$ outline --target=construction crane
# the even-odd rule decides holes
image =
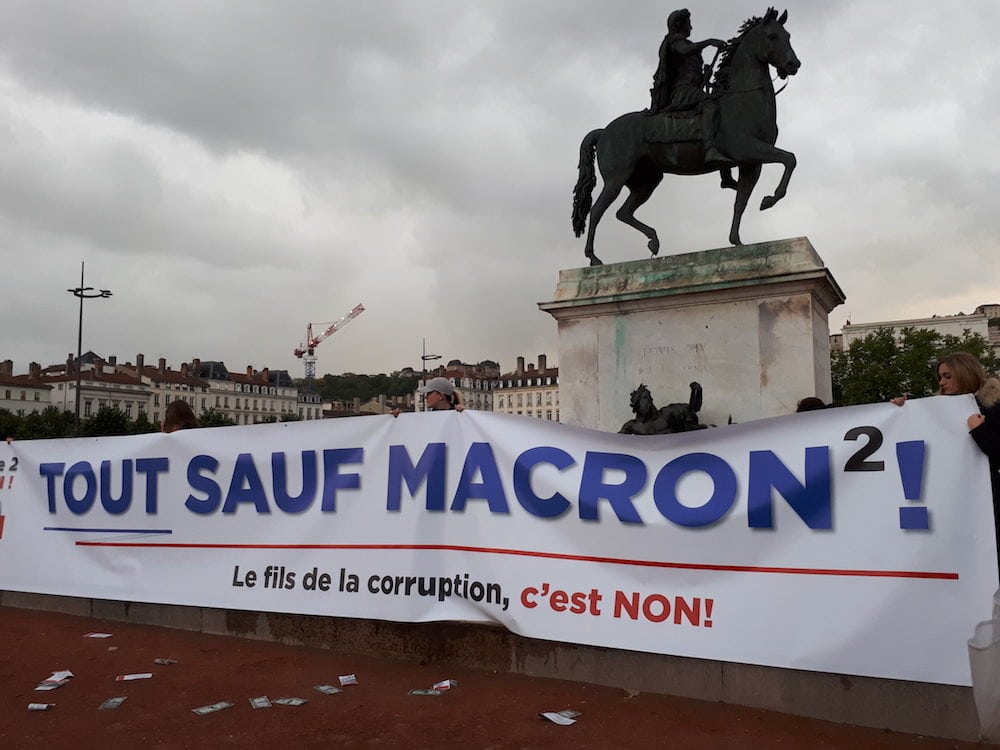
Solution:
[[[298,347],[294,349],[294,356],[304,360],[306,387],[311,390],[316,374],[316,362],[315,349],[321,342],[359,316],[365,309],[363,305],[359,303],[349,312],[336,321],[332,323],[320,334],[316,336],[313,335],[313,323],[308,323],[305,342]],[[319,326],[323,324],[315,324]]]

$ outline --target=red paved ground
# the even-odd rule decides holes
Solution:
[[[658,748],[711,750],[715,748],[964,749],[984,746],[839,725],[733,706],[551,680],[349,656],[326,651],[41,612],[0,608],[0,747],[143,748],[325,748],[341,746],[387,748]],[[304,697],[310,701],[301,707],[250,708],[249,697]],[[408,692],[447,678],[458,680],[460,686],[438,697],[410,696]],[[35,684],[63,668],[76,674],[67,685],[50,692],[34,691]],[[577,723],[563,728],[538,717],[538,711],[580,710]],[[338,684],[339,675],[356,674],[359,684],[332,696],[313,691],[314,684]],[[192,708],[225,700],[236,706],[207,716],[194,715]],[[116,674],[152,671],[151,680],[115,682]],[[110,711],[97,710],[103,701],[113,696],[128,696],[120,708]],[[45,712],[28,712],[28,702],[52,702],[57,707]],[[108,640],[82,637],[94,631],[114,634]],[[178,660],[168,667],[153,664],[158,656]]]

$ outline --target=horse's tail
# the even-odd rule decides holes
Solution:
[[[572,219],[572,225],[576,237],[580,237],[585,231],[586,221],[592,205],[592,192],[596,185],[595,158],[597,143],[604,129],[596,129],[587,134],[581,143],[578,169],[579,175],[574,191]]]

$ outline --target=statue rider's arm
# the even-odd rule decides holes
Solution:
[[[724,47],[726,43],[718,39],[707,39],[701,42],[692,42],[686,39],[679,39],[673,42],[672,47],[673,51],[677,54],[683,56],[699,53],[707,47],[712,46],[720,49]]]

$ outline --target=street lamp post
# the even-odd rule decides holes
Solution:
[[[83,310],[83,303],[85,299],[107,298],[112,296],[112,291],[104,289],[97,290],[92,287],[84,287],[84,262],[81,262],[81,281],[79,287],[66,290],[79,299],[78,345],[76,363],[76,384],[74,430],[74,435],[79,435],[80,423],[81,391],[81,370],[82,344]]]
[[[423,372],[421,385],[426,385],[427,366],[427,362],[430,361],[441,359],[441,355],[433,354],[426,354],[426,339],[422,339],[422,354],[421,356]],[[426,411],[426,405],[422,403],[421,408],[422,411]]]

